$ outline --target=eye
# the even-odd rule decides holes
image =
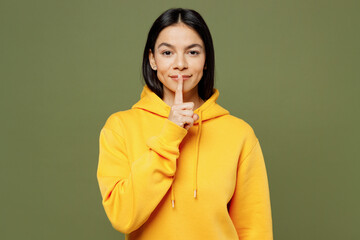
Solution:
[[[170,56],[171,52],[169,51],[165,51],[160,54],[167,56]]]
[[[190,51],[190,53],[189,51],[190,55],[197,55],[201,52],[197,51]]]

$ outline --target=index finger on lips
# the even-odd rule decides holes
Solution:
[[[183,88],[183,80],[181,75],[179,73],[178,75],[178,81],[177,88],[175,92],[175,95],[174,104],[182,104],[183,102],[183,96],[182,92]]]
[[[187,109],[192,110],[194,107],[194,103],[192,102],[186,102],[179,104],[176,106],[173,107],[176,109]]]

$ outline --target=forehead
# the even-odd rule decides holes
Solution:
[[[155,47],[164,42],[180,47],[185,46],[196,43],[200,44],[202,46],[204,45],[202,40],[198,33],[195,30],[188,26],[184,24],[175,24],[177,25],[172,25],[165,28],[159,34],[155,44]]]

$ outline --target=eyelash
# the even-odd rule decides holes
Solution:
[[[199,51],[198,51],[192,50],[194,51],[189,51],[194,53],[196,54],[190,54],[194,56],[201,54],[200,53]],[[171,51],[165,51],[161,53],[161,54],[165,56],[170,56],[166,54],[164,54],[169,52]]]

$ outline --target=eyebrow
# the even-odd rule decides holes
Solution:
[[[189,49],[195,47],[200,47],[202,50],[202,46],[199,44],[196,43],[192,44],[186,47],[185,49]],[[172,48],[174,48],[174,46],[168,43],[164,42],[162,43],[158,46],[158,50],[161,46],[166,46]]]

